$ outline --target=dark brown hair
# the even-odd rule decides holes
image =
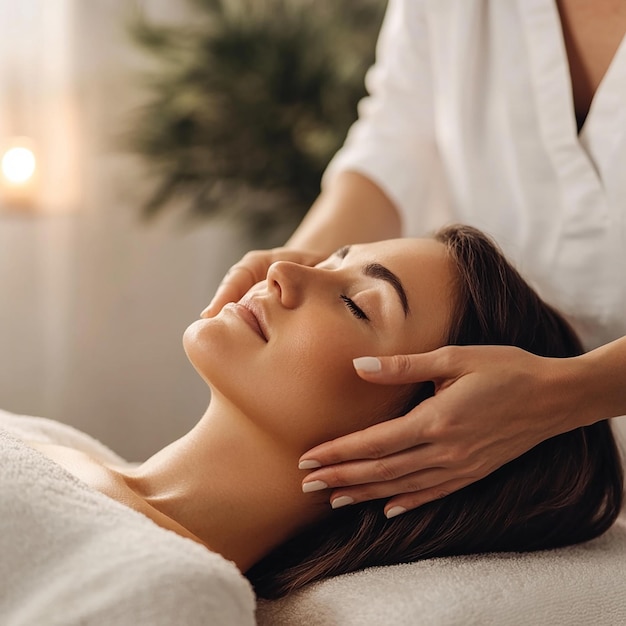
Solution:
[[[609,528],[621,510],[623,479],[620,458],[608,423],[603,421],[549,439],[470,486],[387,521],[383,514],[381,501],[366,502],[335,510],[328,519],[307,529],[274,550],[246,573],[260,597],[277,598],[316,580],[377,565],[395,564],[433,557],[499,551],[532,551],[578,543],[598,536]],[[476,229],[456,225],[437,232],[434,238],[446,246],[458,270],[457,304],[447,343],[459,345],[486,344],[513,345],[542,356],[569,357],[582,353],[581,344],[572,329],[556,311],[542,301],[504,257],[492,241]],[[422,386],[399,414],[408,411],[426,396]]]

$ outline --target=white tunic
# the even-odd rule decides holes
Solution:
[[[538,292],[568,317],[589,349],[626,334],[626,37],[622,42],[596,93],[581,133],[577,134],[569,67],[558,11],[554,0],[390,0],[377,50],[377,62],[366,77],[369,96],[360,103],[358,120],[325,174],[324,185],[341,169],[361,172],[379,185],[394,202],[404,217],[406,234],[421,234],[435,223],[432,198],[433,181],[442,180],[444,189],[445,220],[471,224],[491,234]]]

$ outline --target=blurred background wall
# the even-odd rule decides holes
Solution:
[[[181,344],[182,333],[207,304],[223,274],[247,249],[269,243],[255,238],[249,227],[272,230],[275,244],[281,242],[317,192],[318,179],[356,113],[356,103],[363,94],[363,75],[371,60],[385,0],[0,0],[0,156],[14,138],[28,136],[38,160],[35,179],[24,197],[15,197],[0,178],[0,408],[18,413],[43,416],[66,422],[99,438],[128,459],[141,460],[185,432],[198,420],[209,400],[209,392],[186,359]],[[141,209],[160,182],[174,181],[182,193],[169,196],[166,211],[159,205],[157,218],[146,222]],[[139,28],[139,37],[153,49],[152,59],[129,35],[129,18],[139,10],[157,29]],[[222,27],[203,31],[198,19],[199,8],[208,14],[222,7],[234,7],[231,17],[218,16]],[[139,130],[143,156],[131,152],[126,141],[129,130]],[[147,70],[167,79],[156,91],[144,81]],[[277,20],[275,6],[296,7],[290,19]],[[213,184],[207,201],[207,180],[220,183],[219,176],[236,181],[230,187]],[[154,162],[167,165],[155,184]],[[191,207],[195,220],[181,219]],[[150,102],[149,115],[136,114]],[[262,157],[246,162],[247,155],[260,153]],[[231,49],[221,60],[214,52]],[[180,51],[186,62],[175,65]]]
[[[192,229],[181,225],[173,212],[146,226],[135,207],[141,202],[145,166],[139,158],[121,150],[117,142],[130,112],[143,98],[136,74],[145,61],[131,44],[123,26],[128,0],[1,0],[0,9],[0,137],[26,134],[37,138],[40,166],[51,168],[57,160],[71,161],[68,173],[56,172],[45,184],[36,212],[18,209],[0,212],[0,407],[13,412],[51,417],[85,430],[130,459],[141,459],[185,432],[199,418],[208,401],[208,390],[188,363],[182,349],[181,334],[206,305],[225,270],[243,254],[245,244],[230,226],[197,222]],[[165,21],[185,20],[185,3],[165,0],[151,0],[143,5],[153,18]]]
[[[8,140],[26,136],[37,157],[36,175],[18,195],[2,181],[0,197],[0,408],[18,413],[43,416],[66,422],[95,436],[130,460],[141,460],[185,432],[198,420],[209,400],[208,390],[186,359],[181,344],[182,333],[208,303],[222,275],[248,248],[261,246],[249,227],[274,231],[274,243],[284,240],[290,209],[299,206],[294,224],[318,191],[320,174],[356,114],[356,103],[363,94],[363,74],[373,58],[374,43],[384,9],[384,0],[345,2],[309,0],[0,0],[0,150],[6,150]],[[157,219],[143,220],[141,207],[156,189],[154,163],[165,165],[159,181],[175,181],[164,212],[159,204]],[[155,28],[138,27],[134,43],[129,35],[129,19],[139,11]],[[143,158],[127,148],[128,130],[140,130]],[[149,71],[162,83],[155,93],[143,79]],[[214,20],[204,32],[198,11]],[[180,219],[191,207],[195,218],[211,215],[215,219]],[[143,117],[136,112],[150,102],[157,103]]]

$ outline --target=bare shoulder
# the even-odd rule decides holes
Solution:
[[[126,483],[123,476],[119,471],[96,460],[84,452],[67,446],[49,443],[36,442],[27,440],[25,443],[65,469],[71,474],[94,489],[132,508],[136,508],[133,501],[135,496]]]
[[[62,467],[78,479],[94,489],[130,508],[144,515],[163,528],[173,531],[182,536],[193,540],[210,549],[207,545],[177,522],[154,507],[132,489],[125,475],[117,468],[104,464],[81,451],[66,446],[54,444],[29,441],[25,443]]]

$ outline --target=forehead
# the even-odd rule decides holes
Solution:
[[[445,245],[432,239],[418,239],[405,238],[352,246],[350,254],[351,260],[358,264],[373,262],[382,264],[398,276],[406,291],[411,313],[407,321],[410,326],[420,328],[419,334],[428,346],[423,349],[432,349],[441,345],[447,334],[452,314],[456,291],[455,287],[456,271],[455,265]]]
[[[350,260],[359,263],[375,261],[384,265],[396,274],[402,280],[406,287],[420,291],[429,288],[439,290],[449,284],[455,274],[455,268],[445,245],[432,239],[418,238],[403,238],[351,246]]]

